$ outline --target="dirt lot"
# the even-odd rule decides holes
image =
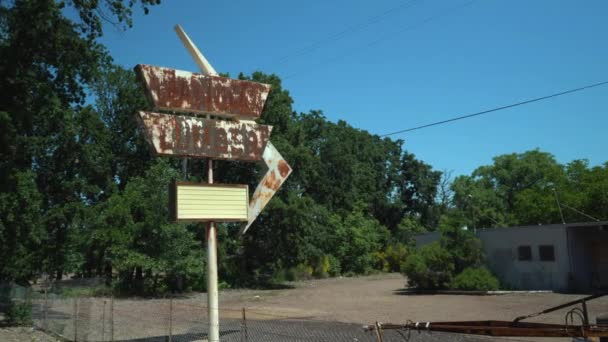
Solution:
[[[398,323],[407,321],[480,320],[492,319],[508,320],[582,297],[582,295],[571,295],[547,293],[523,294],[511,294],[488,296],[454,295],[405,295],[400,292],[404,287],[405,280],[400,274],[386,274],[375,276],[352,278],[340,278],[299,282],[291,284],[294,288],[279,290],[225,290],[220,293],[222,331],[226,330],[225,340],[240,340],[242,307],[246,308],[249,331],[264,337],[258,340],[268,340],[268,333],[274,333],[276,340],[286,341],[295,336],[311,337],[315,334],[343,332],[341,336],[360,336],[360,324],[372,323],[376,321]],[[171,328],[173,334],[182,336],[185,342],[204,338],[206,329],[206,294],[195,294],[176,299],[170,304],[168,299],[114,299],[113,320],[113,335],[123,341],[154,341],[163,339]],[[78,305],[78,335],[93,340],[102,340],[110,335],[108,319],[110,315],[109,298],[82,299]],[[73,336],[73,299],[53,301],[48,313],[49,325],[64,336]],[[17,330],[0,329],[0,341],[30,340],[33,336],[27,329]],[[594,321],[598,313],[608,313],[608,297],[589,302],[590,318]],[[540,322],[563,323],[566,309],[530,320]],[[412,339],[418,341],[442,340],[441,336]],[[40,316],[39,305],[34,305],[34,314]],[[449,340],[472,340],[458,338],[450,336]],[[335,322],[359,324],[355,325],[341,325]],[[330,339],[305,339],[306,340],[336,340]],[[168,315],[172,307],[172,317]],[[350,337],[344,340],[353,341]]]
[[[584,295],[547,293],[493,295],[489,296],[451,295],[409,295],[399,294],[405,283],[403,276],[396,274],[386,274],[375,276],[352,278],[338,278],[294,283],[295,289],[263,291],[246,290],[224,291],[221,295],[220,300],[223,307],[238,308],[243,307],[280,314],[307,317],[324,320],[345,322],[370,323],[377,321],[399,323],[409,319],[415,321],[466,320],[481,320],[486,319],[509,320],[521,315],[536,312],[546,308],[583,297]],[[592,320],[600,312],[608,313],[608,296],[591,302],[588,305]],[[535,319],[530,321],[562,323],[564,319],[565,309]]]

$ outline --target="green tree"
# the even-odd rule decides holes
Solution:
[[[356,274],[366,274],[371,272],[374,267],[373,253],[381,250],[385,247],[389,237],[389,231],[376,220],[372,218],[366,218],[361,209],[357,209],[342,219],[336,216],[332,217],[333,225],[337,227],[336,236],[336,247],[335,254],[339,261],[343,272],[350,272]]]
[[[439,171],[434,171],[431,166],[415,158],[414,154],[404,152],[401,161],[401,180],[399,189],[400,191],[401,200],[405,207],[405,213],[418,216],[423,226],[433,228],[437,226],[439,218],[436,200],[437,192],[442,173]]]
[[[123,191],[117,191],[106,201],[101,203],[91,212],[97,216],[84,222],[82,231],[88,228],[90,238],[82,241],[82,253],[95,252],[96,256],[88,259],[93,267],[101,265],[104,272],[116,272],[119,276],[118,288],[128,293],[153,294],[170,290],[182,290],[193,287],[200,289],[203,284],[204,270],[204,259],[200,241],[186,225],[170,223],[167,204],[169,183],[178,176],[176,170],[163,160],[159,160],[141,177],[135,177],[127,185]],[[200,225],[193,225],[190,229],[201,230]]]
[[[104,48],[95,41],[102,33],[102,11],[105,18],[116,18],[122,27],[130,25],[131,9],[137,3],[147,8],[158,1],[147,0],[126,2],[117,0],[89,1],[18,0],[0,3],[0,120],[0,193],[5,194],[23,186],[18,196],[32,199],[31,208],[26,210],[4,203],[2,214],[2,240],[11,241],[18,236],[14,243],[0,246],[2,256],[11,253],[8,247],[16,250],[32,250],[35,257],[21,259],[19,274],[3,271],[0,277],[10,280],[46,271],[60,278],[64,275],[67,259],[73,259],[66,247],[75,220],[83,209],[104,197],[106,188],[110,185],[106,161],[111,159],[105,151],[107,130],[90,107],[83,107],[86,87],[99,75],[100,67],[110,61]],[[65,16],[64,6],[70,6],[80,19],[75,21]],[[30,221],[47,229],[31,229]],[[27,178],[35,181],[35,190],[28,184]],[[10,201],[10,196],[4,195],[4,199]],[[36,244],[45,247],[36,249]]]
[[[478,167],[470,176],[458,176],[452,184],[454,209],[466,218],[468,226],[472,228],[560,223],[563,215],[566,222],[588,221],[593,217],[599,219],[608,217],[606,210],[606,165],[590,168],[586,160],[576,160],[566,165],[559,164],[551,154],[537,150],[533,150],[518,154],[509,154],[495,157],[492,165]]]

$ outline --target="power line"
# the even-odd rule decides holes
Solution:
[[[472,0],[460,5],[451,7],[450,7],[434,15],[427,17],[421,21],[410,25],[404,26],[397,30],[386,34],[383,36],[364,45],[349,53],[340,55],[334,58],[323,61],[319,63],[314,67],[309,69],[316,69],[320,66],[341,60],[342,60],[346,57],[351,56],[361,51],[378,44],[395,35],[401,33],[415,29],[439,18],[461,9],[472,5],[477,0]],[[292,78],[301,72],[296,72],[281,78],[285,80]]]
[[[381,137],[394,135],[439,125],[451,122],[465,119],[490,113],[523,105],[541,101],[560,96],[576,92],[601,86],[608,84],[608,80],[603,82],[597,83],[553,94],[524,101],[483,111],[471,114],[456,117],[424,125],[401,130],[386,134],[380,135]]]
[[[342,39],[348,35],[364,29],[381,21],[391,14],[399,10],[406,9],[414,6],[419,0],[409,0],[404,2],[397,6],[389,9],[375,16],[371,17],[364,22],[358,23],[332,35],[319,40],[291,54],[286,55],[280,58],[276,61],[276,65],[284,64],[286,61],[294,57],[297,57],[308,54],[314,51],[324,44]]]
[[[565,204],[561,203],[561,205],[580,214],[597,222],[601,221],[597,218],[587,214],[573,207],[571,207]]]

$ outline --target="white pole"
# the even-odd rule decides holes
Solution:
[[[207,265],[207,286],[208,308],[209,327],[208,338],[208,342],[219,342],[219,315],[218,292],[217,257],[217,237],[215,223],[209,222],[207,230],[207,252],[208,256]],[[175,30],[184,45],[199,67],[202,73],[206,75],[218,75],[215,70],[185,32],[179,25],[175,25]],[[213,159],[208,159],[208,183],[213,185]],[[211,118],[208,114],[206,118]]]
[[[217,76],[218,74],[212,66],[196,46],[181,27],[180,25],[176,25],[174,28],[180,39],[199,67],[201,71],[204,75],[208,75]]]
[[[207,267],[207,286],[208,308],[209,325],[208,342],[219,342],[219,316],[218,293],[217,257],[217,237],[215,223],[213,222],[209,222],[207,232],[207,250],[208,254]],[[213,160],[209,158],[208,167],[208,183],[213,185]]]

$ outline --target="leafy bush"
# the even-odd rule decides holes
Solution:
[[[336,276],[340,274],[340,265],[339,260],[330,254],[326,254],[319,258],[314,262],[315,266],[313,272],[313,276],[316,278],[326,278],[332,276]]]
[[[18,301],[12,300],[8,303],[8,307],[6,309],[6,320],[9,325],[29,325],[32,321],[32,305],[30,301]]]
[[[450,288],[468,290],[487,290],[499,288],[498,282],[487,269],[482,267],[484,258],[481,242],[473,233],[463,228],[466,222],[462,217],[456,215],[443,217],[440,222],[439,227],[441,234],[439,241],[421,248],[416,252],[410,255],[402,268],[402,272],[408,277],[409,285],[424,289],[441,289]],[[459,276],[454,279],[455,273]]]
[[[408,255],[408,251],[407,246],[401,243],[397,242],[388,245],[385,250],[373,252],[372,256],[374,260],[374,264],[376,269],[386,272],[399,272]]]
[[[414,236],[423,233],[427,231],[425,227],[421,225],[419,221],[412,217],[406,216],[402,220],[398,225],[396,230],[393,235],[392,239],[398,242],[405,244],[409,246],[414,246],[415,244]]]
[[[389,245],[386,249],[385,254],[385,258],[388,267],[387,271],[394,272],[399,272],[406,260],[409,253],[407,246],[403,244],[399,243]]]
[[[341,274],[341,267],[340,262],[335,256],[331,255],[327,255],[329,264],[328,274],[333,277],[338,276]]]
[[[454,266],[451,254],[437,243],[434,243],[423,247],[418,251],[409,256],[403,266],[402,271],[408,278],[408,284],[422,289],[440,289],[447,288],[451,282],[454,270]]]
[[[339,260],[342,272],[347,273],[351,272],[355,274],[369,274],[378,266],[374,254],[385,246],[390,234],[387,228],[383,226],[375,219],[366,216],[362,208],[357,208],[343,219],[337,215],[332,217],[331,221],[336,228],[336,234],[338,243],[335,249],[335,255]]]
[[[481,242],[473,232],[462,228],[466,222],[462,218],[456,217],[446,217],[441,220],[439,229],[441,233],[440,242],[440,246],[449,251],[452,256],[455,274],[458,274],[470,267],[482,267],[484,258]]]
[[[461,290],[469,290],[490,291],[499,289],[499,282],[496,277],[494,277],[490,271],[484,267],[478,268],[468,268],[454,278],[450,284],[450,288]]]
[[[298,264],[297,266],[290,268],[287,272],[286,276],[289,281],[307,280],[312,279],[313,271],[313,267],[310,266],[305,264]]]

